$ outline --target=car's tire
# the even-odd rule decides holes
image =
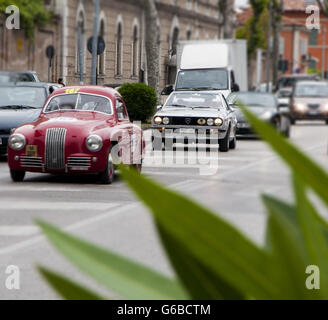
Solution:
[[[326,120],[326,125],[328,125],[328,120]]]
[[[17,171],[10,169],[10,173],[11,177],[14,182],[22,182],[24,180],[26,173],[25,171]]]
[[[296,124],[296,120],[295,119],[291,119],[291,125],[295,125]]]
[[[219,140],[219,151],[222,152],[227,152],[229,151],[230,143],[230,133],[231,127],[229,127],[229,129],[227,131],[226,135],[224,139]]]
[[[231,150],[235,150],[237,147],[237,139],[236,134],[231,142],[230,140],[229,147]]]
[[[109,185],[113,183],[115,175],[115,168],[112,156],[110,151],[109,153],[107,162],[107,166],[105,171],[99,174],[99,182],[102,184]]]

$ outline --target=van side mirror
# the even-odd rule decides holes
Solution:
[[[161,95],[163,96],[167,96],[171,94],[174,90],[174,86],[173,85],[169,85],[167,86],[162,90]]]
[[[236,83],[234,84],[233,84],[232,88],[232,92],[239,92],[240,90],[240,88],[238,84]]]

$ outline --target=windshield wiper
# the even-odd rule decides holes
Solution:
[[[223,89],[212,87],[199,87],[198,89],[199,91],[206,90],[223,90]]]
[[[190,88],[185,87],[187,88],[177,88],[176,91],[185,91],[183,90],[188,91],[201,91],[203,90],[198,88],[194,88],[188,87]]]
[[[4,106],[0,106],[0,109],[37,109],[39,108],[31,106],[25,105],[6,105]]]

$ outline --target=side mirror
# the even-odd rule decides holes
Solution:
[[[171,94],[174,90],[174,89],[173,85],[169,85],[165,87],[161,93],[162,96],[166,96]]]
[[[236,84],[233,84],[232,88],[232,92],[239,92],[240,90],[240,89],[239,85],[235,83]]]
[[[157,107],[157,111],[161,110],[163,107],[162,105],[158,105]]]

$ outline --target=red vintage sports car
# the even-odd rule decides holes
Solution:
[[[145,147],[145,143],[142,131],[138,126],[130,122],[125,103],[118,92],[110,88],[91,86],[83,86],[79,87],[69,87],[58,90],[48,98],[38,120],[19,127],[11,134],[8,143],[8,161],[12,179],[16,182],[24,181],[26,171],[59,174],[79,174],[83,173],[98,174],[100,182],[106,184],[111,184],[115,173],[115,165],[121,163],[134,166],[141,171]]]

